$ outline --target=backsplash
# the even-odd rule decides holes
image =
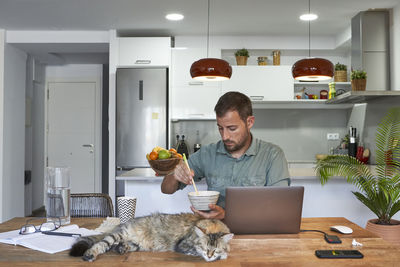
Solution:
[[[252,131],[254,136],[268,142],[271,142],[278,145],[283,149],[287,159],[292,162],[303,161],[315,161],[315,154],[324,154],[328,153],[331,147],[335,148],[339,143],[340,140],[336,141],[327,141],[327,133],[339,133],[341,139],[347,132],[346,127],[349,114],[350,111],[341,109],[337,110],[297,109],[284,110],[276,109],[258,109],[253,111],[256,118]],[[194,120],[192,121],[180,121],[171,123],[171,137],[170,142],[173,147],[176,143],[176,134],[180,135],[184,134],[191,152],[189,153],[193,153],[193,145],[197,142],[196,132],[199,131],[199,142],[203,145],[219,141],[220,137],[215,120],[208,121]]]

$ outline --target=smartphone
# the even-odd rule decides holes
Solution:
[[[363,258],[363,254],[357,250],[317,250],[316,249],[315,254],[318,258]]]

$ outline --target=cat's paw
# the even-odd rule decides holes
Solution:
[[[85,253],[82,258],[85,262],[86,261],[92,262],[96,259],[95,255],[94,255],[90,253]]]
[[[125,243],[120,243],[115,247],[115,251],[120,254],[124,254],[128,252],[130,249],[130,247]]]

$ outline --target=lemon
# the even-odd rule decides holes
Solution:
[[[158,151],[164,150],[165,150],[165,149],[159,146],[155,146],[157,147],[154,147],[152,151],[158,153],[160,152]]]
[[[158,158],[161,159],[166,159],[170,158],[171,155],[170,154],[167,150],[160,150],[158,153]]]

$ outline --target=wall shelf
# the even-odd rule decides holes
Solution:
[[[303,82],[295,81],[294,84],[295,86],[306,85],[313,85],[317,86],[324,85],[330,85],[328,84],[332,82],[333,81],[319,82]],[[341,85],[346,85],[350,86],[351,84],[351,82],[335,82],[336,86]]]
[[[330,105],[326,105],[327,100],[315,99],[317,100],[298,99],[300,100],[278,101],[256,101],[252,102],[253,105],[253,109],[348,109],[352,108],[353,104],[344,104]]]
[[[327,99],[326,104],[345,104],[343,103],[349,104],[364,103],[374,99],[385,97],[391,97],[396,96],[400,97],[400,91],[349,91],[338,96],[333,99],[328,100]]]

